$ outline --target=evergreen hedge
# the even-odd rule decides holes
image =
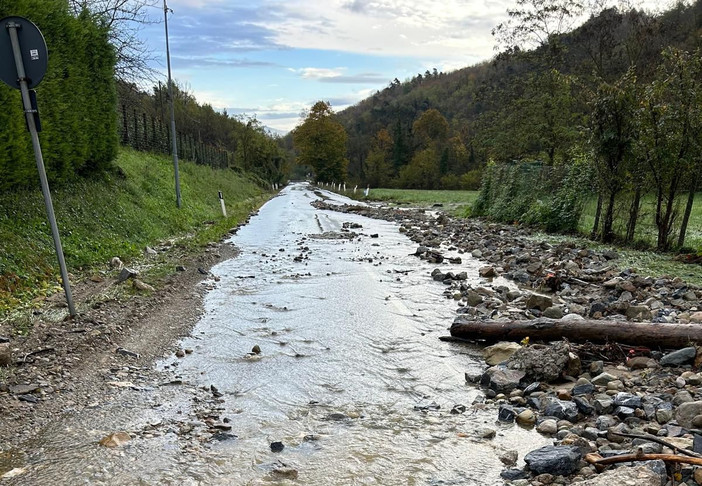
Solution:
[[[25,17],[37,25],[45,37],[49,54],[48,69],[43,81],[36,89],[42,129],[39,135],[49,180],[53,183],[70,180],[79,175],[87,176],[110,167],[118,148],[117,115],[117,98],[114,77],[115,53],[108,41],[108,28],[84,13],[76,17],[71,14],[66,0],[0,0],[0,18],[11,16]],[[0,187],[0,191],[38,185],[38,177],[30,138],[25,125],[20,92],[0,82]]]

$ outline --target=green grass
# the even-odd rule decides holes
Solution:
[[[459,211],[471,206],[477,197],[479,191],[454,191],[432,190],[392,189],[371,189],[368,199],[379,201],[393,202],[399,204],[410,204],[422,207],[432,206],[434,204],[441,204],[451,211]],[[362,191],[359,191],[357,195],[363,198]]]
[[[188,246],[197,246],[217,239],[267,199],[268,195],[252,181],[230,170],[218,170],[185,162],[180,163],[182,209],[176,208],[172,161],[168,158],[123,148],[115,162],[118,169],[98,180],[82,180],[51,191],[69,273],[75,273],[106,265],[114,255],[126,262],[142,254],[144,247],[168,238],[188,236],[180,244]],[[58,266],[41,192],[33,190],[0,195],[0,317],[35,298],[55,292],[60,282]],[[222,216],[217,191],[222,191],[227,204],[228,218]]]
[[[639,246],[655,247],[657,240],[657,229],[654,222],[655,210],[655,200],[653,196],[646,196],[643,201],[636,232],[635,239]],[[685,247],[702,251],[702,193],[697,193],[688,225],[685,242]],[[596,209],[596,198],[592,198],[586,206],[579,223],[579,231],[587,235],[592,231]],[[617,208],[615,215],[615,232],[619,235],[623,235],[626,231],[627,208]],[[682,213],[687,200],[687,193],[680,200],[680,215],[677,223],[682,219]],[[677,244],[677,233],[679,226],[676,226],[674,243]]]

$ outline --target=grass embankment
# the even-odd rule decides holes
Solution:
[[[640,251],[632,249],[615,248],[620,254],[619,266],[623,268],[633,268],[643,274],[655,276],[678,276],[693,284],[702,286],[702,271],[699,265],[692,265],[676,262],[671,254],[662,254],[652,251]],[[459,217],[470,213],[468,209],[477,197],[479,191],[433,191],[390,189],[371,189],[368,199],[423,206],[430,206],[435,203],[441,203]],[[702,193],[698,193],[696,197],[687,231],[686,246],[702,251]],[[644,201],[636,240],[650,247],[655,247],[656,239],[656,229],[653,220],[653,199]],[[586,206],[579,224],[580,230],[583,234],[589,234],[593,224],[596,205],[596,199]],[[593,248],[604,248],[600,244],[584,238],[578,238],[579,244]],[[568,238],[560,235],[538,235],[539,238],[549,239],[555,242]]]
[[[126,262],[141,255],[146,245],[154,245],[161,240],[177,237],[181,246],[196,247],[218,239],[267,199],[268,195],[252,181],[230,170],[218,170],[185,162],[180,164],[182,208],[176,208],[172,160],[167,157],[139,152],[123,148],[114,163],[118,169],[99,180],[82,180],[52,191],[53,201],[67,264],[71,273],[87,272],[95,267],[102,267],[116,255]],[[33,299],[55,292],[60,282],[57,261],[41,192],[34,190],[0,195],[0,318],[8,314],[10,310],[27,305]],[[217,191],[222,191],[227,207],[228,218],[222,216]]]

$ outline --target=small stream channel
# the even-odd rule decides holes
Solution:
[[[224,396],[220,411],[237,437],[191,450],[181,446],[175,432],[136,438],[121,450],[107,450],[94,445],[104,430],[130,430],[185,415],[193,400],[175,387],[156,387],[140,394],[126,389],[121,400],[67,417],[53,425],[23,458],[28,472],[7,484],[153,484],[468,485],[501,484],[499,453],[516,448],[521,455],[549,442],[534,431],[496,423],[496,410],[472,409],[471,404],[481,391],[465,382],[463,372],[481,367],[480,349],[439,341],[455,315],[455,306],[443,296],[444,286],[428,277],[435,267],[411,255],[417,246],[399,232],[396,224],[348,214],[317,210],[309,204],[318,197],[308,186],[294,183],[265,205],[231,240],[241,249],[241,256],[218,265],[211,271],[221,279],[206,297],[204,316],[181,346],[194,351],[182,359],[167,357],[157,366],[194,386],[214,386]],[[442,265],[442,270],[466,271],[476,279],[479,263],[462,254],[462,265]],[[297,479],[275,473],[282,468],[296,471]],[[468,407],[464,414],[448,413],[458,403]],[[270,443],[280,441],[285,445],[281,452],[271,452]],[[320,191],[334,202],[351,202],[340,196]],[[487,427],[497,432],[495,439],[480,438]],[[351,240],[343,229],[346,223],[357,236]],[[262,349],[260,355],[249,354],[256,344]]]

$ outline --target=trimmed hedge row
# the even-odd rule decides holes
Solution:
[[[40,139],[49,181],[56,183],[102,171],[110,167],[118,149],[117,112],[117,97],[114,78],[115,53],[108,41],[108,29],[106,25],[100,25],[85,12],[77,17],[71,14],[66,0],[0,0],[0,17],[19,16],[27,18],[37,25],[45,37],[49,53],[47,74],[36,90],[42,125]],[[20,92],[0,82],[0,187],[0,191],[37,185],[38,177],[30,138],[25,125]]]

